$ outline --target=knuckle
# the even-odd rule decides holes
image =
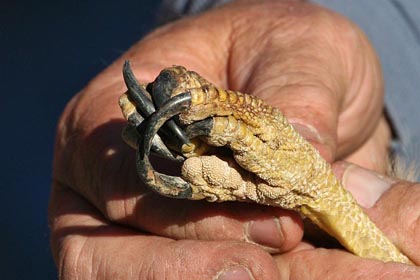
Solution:
[[[256,279],[275,279],[268,277],[278,275],[278,270],[270,254],[266,252],[257,246],[237,241],[230,241],[228,242],[212,242],[212,246],[210,243],[200,243],[207,248],[205,252],[201,253],[200,263],[200,267],[196,267],[195,272],[203,275],[207,275],[209,279],[218,274],[221,270],[240,265],[246,267]],[[177,247],[180,250],[176,252],[177,258],[181,260],[181,262],[177,264],[181,265],[174,270],[179,272],[184,270],[182,263],[195,263],[197,259],[196,247],[197,243],[189,241],[181,241],[182,246]]]
[[[230,242],[227,246],[218,248],[214,253],[214,257],[210,260],[217,262],[220,260],[220,256],[222,255],[226,256],[225,260],[228,260],[230,266],[242,264],[248,267],[256,279],[265,279],[264,276],[267,277],[267,275],[278,275],[278,269],[275,264],[271,255],[256,245],[248,244],[241,242]],[[228,264],[224,262],[223,265],[225,266]]]

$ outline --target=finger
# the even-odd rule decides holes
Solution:
[[[58,267],[60,279],[262,279],[278,279],[278,271],[271,256],[258,247],[246,243],[231,241],[176,241],[166,238],[144,234],[119,226],[107,223],[93,207],[71,191],[61,186],[56,185],[52,193],[50,207],[51,242],[55,260]]]
[[[247,35],[257,33],[256,29],[262,29],[259,25],[250,26],[247,32],[237,33],[235,40],[238,46],[245,46],[245,50],[232,50],[231,64],[243,63],[252,70],[245,76],[243,68],[231,69],[230,76],[237,77],[237,84],[232,88],[239,88],[263,98],[272,105],[279,107],[289,120],[300,132],[318,148],[323,156],[329,160],[347,155],[359,147],[366,141],[378,124],[382,106],[382,82],[378,62],[366,39],[358,29],[346,20],[330,12],[309,4],[296,3],[292,4],[273,1],[269,8],[278,15],[267,19],[268,31],[263,34],[273,34],[265,40],[257,36],[251,37]],[[253,60],[245,56],[251,53],[259,53]],[[249,44],[239,44],[245,39]]]
[[[417,240],[420,233],[420,184],[389,178],[369,170],[353,165],[349,165],[343,168],[343,184],[353,195],[359,203],[364,207],[366,212],[372,220],[390,239],[394,244],[414,262],[420,264],[420,242]]]
[[[367,279],[419,279],[420,275],[420,269],[416,267],[397,263],[385,263],[374,260],[360,258],[346,252],[337,250],[298,248],[292,252],[274,256],[280,271],[280,279],[309,279],[313,280],[322,279]]]

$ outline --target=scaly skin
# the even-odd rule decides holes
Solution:
[[[213,117],[213,125],[210,135],[201,139],[211,146],[228,146],[233,152],[233,157],[239,166],[232,162],[228,162],[216,156],[200,155],[194,154],[190,147],[185,147],[184,154],[192,156],[184,162],[182,172],[183,178],[190,183],[193,190],[193,199],[206,199],[210,201],[246,201],[299,211],[339,241],[344,247],[358,256],[386,261],[393,261],[411,264],[410,260],[396,248],[374,224],[357,204],[349,192],[344,189],[340,182],[334,175],[330,165],[323,159],[315,148],[296,132],[279,110],[252,96],[232,91],[218,89],[193,72],[186,71],[184,67],[174,67],[164,70],[177,78],[177,87],[173,89],[172,96],[186,91],[190,92],[192,99],[190,109],[180,115],[180,121],[186,125],[209,117]]]

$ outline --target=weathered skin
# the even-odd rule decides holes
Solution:
[[[234,161],[222,158],[217,152],[207,155],[209,149],[201,144],[199,149],[193,145],[184,145],[182,152],[187,159],[183,163],[182,176],[192,187],[192,199],[206,199],[210,201],[246,201],[298,211],[338,240],[344,247],[358,256],[386,261],[393,261],[405,263],[411,263],[409,259],[396,248],[373,223],[357,204],[349,192],[344,189],[339,180],[335,177],[329,164],[323,159],[315,148],[296,132],[279,110],[252,96],[233,91],[218,89],[195,73],[179,66],[165,69],[166,73],[170,73],[178,81],[172,91],[172,96],[188,91],[191,95],[191,107],[179,115],[180,123],[187,125],[210,117],[214,120],[210,135],[199,138],[209,146],[228,147],[233,153]],[[127,96],[123,95],[120,100],[120,105],[126,118],[132,114],[133,108],[129,104]],[[128,137],[124,137],[129,143],[134,141]]]

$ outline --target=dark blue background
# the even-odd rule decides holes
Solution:
[[[0,279],[56,279],[57,275],[49,248],[49,232],[47,224],[47,210],[51,176],[52,155],[56,122],[66,103],[77,92],[94,76],[108,65],[131,45],[149,31],[153,25],[159,1],[73,1],[12,1],[2,1],[0,12],[0,126],[1,130],[0,147],[1,151],[0,172]]]

